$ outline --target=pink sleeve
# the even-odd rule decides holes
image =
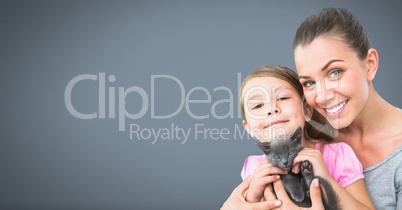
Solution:
[[[265,155],[260,155],[262,156],[251,156],[247,157],[245,161],[241,172],[241,176],[243,180],[254,173],[254,171],[258,166],[260,163],[264,161],[265,157]]]
[[[362,165],[357,158],[350,146],[345,143],[335,143],[329,144],[324,146],[323,157],[326,165],[330,174],[342,187],[346,187],[358,180],[364,178]]]

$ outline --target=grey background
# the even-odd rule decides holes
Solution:
[[[169,128],[173,124],[185,129],[194,128],[195,124],[203,124],[205,128],[230,129],[232,136],[236,125],[241,126],[241,118],[238,114],[237,95],[237,74],[241,73],[243,78],[250,70],[264,64],[285,65],[294,68],[292,42],[295,31],[304,18],[328,6],[347,8],[355,14],[365,28],[375,48],[380,52],[380,67],[374,83],[379,93],[387,100],[396,106],[402,107],[400,57],[402,25],[401,3],[396,1],[221,1],[0,1],[0,68],[2,73],[0,79],[1,102],[0,153],[0,209],[218,209],[237,185],[241,182],[240,173],[244,159],[249,155],[260,153],[251,140],[202,138],[197,140],[193,136],[183,145],[179,139],[161,141],[130,139],[129,132],[118,132],[118,119],[102,119],[83,120],[72,116],[67,110],[64,100],[64,91],[69,81],[78,75],[89,74],[97,75],[101,72],[116,76],[116,82],[106,84],[106,88],[139,86],[144,89],[150,100],[151,86],[151,75],[166,74],[176,77],[182,82],[186,92],[197,86],[206,88],[211,94],[211,104],[190,105],[194,114],[203,115],[210,114],[209,118],[200,120],[194,119],[183,108],[179,114],[169,119],[151,119],[150,103],[146,115],[136,120],[126,119],[126,125],[135,123],[144,128]],[[167,80],[159,80],[155,86],[155,111],[160,115],[171,113],[179,107],[181,97],[177,84]],[[77,84],[73,89],[72,98],[75,108],[84,113],[96,112],[98,108],[98,82],[88,80]],[[226,92],[212,90],[219,86],[229,87],[233,93],[234,118],[214,119],[210,110],[213,103],[229,97]],[[142,103],[138,94],[132,93],[127,96],[126,107],[129,112],[138,113]],[[217,106],[217,114],[225,115],[231,107],[228,103]],[[206,99],[205,93],[193,92],[191,99]]]

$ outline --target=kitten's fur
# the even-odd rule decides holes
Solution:
[[[295,174],[291,172],[294,158],[297,156],[298,152],[303,149],[302,140],[302,130],[299,126],[295,131],[288,136],[281,138],[275,139],[270,142],[261,142],[256,144],[265,154],[268,161],[273,165],[289,172],[287,175],[281,175],[281,179],[286,190],[289,196],[294,203],[301,207],[311,207],[311,201],[309,193],[309,189],[312,181],[314,178],[318,178],[323,188],[322,198],[324,206],[326,210],[340,210],[339,200],[331,185],[324,179],[318,176],[314,177],[311,163],[307,160],[303,161],[300,166],[300,174]]]

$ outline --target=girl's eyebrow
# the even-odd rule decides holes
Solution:
[[[280,86],[276,88],[274,88],[275,93],[276,92],[277,92],[281,90],[289,90],[289,88],[285,86]]]
[[[258,93],[256,94],[250,94],[251,96],[246,100],[252,100],[256,98],[258,98],[262,96],[264,96],[264,94]],[[265,96],[264,100],[266,98]]]
[[[345,62],[342,60],[331,60],[326,64],[325,64],[323,68],[322,67],[321,71],[325,71],[332,63],[337,62]],[[299,75],[299,77],[297,78],[302,79],[308,79],[311,77],[307,76]]]
[[[260,91],[257,91],[257,93],[252,93],[249,95],[251,96],[246,99],[248,100],[252,100],[256,98],[260,99],[262,98],[258,98],[266,95],[264,94]],[[289,90],[289,88],[285,86],[281,86],[277,87],[273,87],[272,92],[276,92],[275,93],[279,91],[285,90]],[[262,97],[265,99],[268,97]]]
[[[278,86],[280,87],[276,87],[273,89],[273,93],[278,94],[280,92],[290,90],[291,92],[292,89],[288,87],[284,86]]]

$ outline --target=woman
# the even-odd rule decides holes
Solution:
[[[378,52],[372,48],[363,28],[357,20],[351,13],[344,9],[327,8],[307,18],[300,26],[296,33],[294,44],[294,50],[295,62],[300,81],[303,87],[307,103],[323,115],[332,126],[338,130],[336,141],[346,143],[350,145],[363,165],[366,185],[376,209],[402,209],[402,111],[387,102],[379,96],[374,87],[372,82],[376,74],[378,66]],[[282,201],[282,209],[290,209],[293,204],[287,201],[287,196],[278,194],[278,199]],[[227,202],[233,203],[238,201],[232,195]],[[280,184],[274,182],[275,190],[282,190]],[[247,188],[247,183],[239,186],[238,188]],[[237,207],[242,208],[242,204]]]
[[[344,9],[327,8],[315,15],[309,17],[302,23],[296,33],[294,44],[294,51],[296,67],[299,75],[299,80],[303,87],[307,103],[313,107],[328,120],[332,127],[338,130],[337,141],[341,141],[350,145],[363,165],[366,184],[376,209],[402,209],[402,111],[381,98],[375,89],[372,82],[378,69],[378,55],[376,50],[372,48],[363,28],[352,14]]]

